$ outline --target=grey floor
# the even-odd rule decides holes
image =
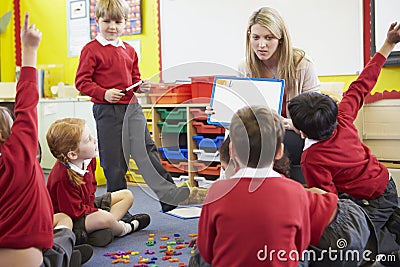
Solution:
[[[105,253],[114,253],[120,251],[139,251],[139,255],[130,257],[130,264],[125,266],[132,266],[138,262],[140,256],[147,258],[157,257],[155,264],[160,267],[167,266],[176,266],[180,263],[188,264],[192,249],[187,247],[176,251],[182,254],[173,257],[178,258],[179,262],[170,262],[161,260],[165,253],[160,252],[160,245],[166,245],[168,241],[161,241],[160,238],[164,236],[170,237],[170,241],[174,239],[174,234],[178,234],[185,242],[189,242],[191,238],[188,234],[193,234],[197,233],[197,229],[198,219],[181,219],[161,212],[159,203],[155,198],[153,193],[145,186],[128,186],[134,196],[135,200],[133,206],[129,211],[133,214],[140,213],[146,213],[150,215],[151,219],[151,223],[147,228],[124,237],[115,239],[111,244],[104,248],[94,248],[94,255],[90,261],[83,266],[115,266],[112,262],[111,258],[104,256]],[[154,234],[154,239],[157,243],[153,246],[147,246],[145,242],[149,239],[149,234]],[[106,192],[105,186],[100,186],[95,195],[100,195]],[[147,250],[155,254],[145,254]]]

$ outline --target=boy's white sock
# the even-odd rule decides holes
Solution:
[[[119,222],[123,227],[123,232],[119,235],[120,237],[125,235],[131,232],[132,232],[132,225],[128,223],[122,222],[124,221],[119,221]]]
[[[138,229],[139,225],[139,221],[137,220],[132,220],[130,224],[132,225],[133,229],[133,231],[136,231]]]

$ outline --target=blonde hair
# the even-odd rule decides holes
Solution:
[[[250,44],[250,37],[251,27],[256,24],[259,24],[269,30],[279,41],[279,45],[276,52],[278,59],[278,70],[277,77],[285,80],[285,87],[287,95],[293,95],[296,89],[297,73],[297,67],[300,62],[305,56],[305,52],[301,49],[293,48],[287,25],[279,13],[279,12],[272,8],[268,7],[263,7],[252,14],[249,19],[246,34],[246,63],[252,77],[255,78],[263,78],[262,76],[263,62],[257,57]]]
[[[12,119],[13,116],[12,115],[11,111],[6,107],[0,106],[0,132],[4,140],[8,139],[11,133],[10,117]],[[1,144],[3,142],[1,141],[0,141]]]
[[[67,168],[68,173],[71,183],[75,185],[79,185],[84,184],[83,177],[81,176],[70,168],[70,161],[67,155],[69,151],[74,151],[79,152],[79,144],[81,139],[82,133],[84,129],[86,124],[85,120],[77,118],[66,118],[55,121],[50,127],[46,135],[47,142],[50,150],[52,154],[56,159],[65,164]]]
[[[119,20],[123,19],[127,20],[128,18],[129,11],[129,7],[125,0],[97,0],[95,10],[96,18],[106,17],[104,16],[108,15],[110,19],[115,20]]]
[[[230,129],[230,137],[237,156],[241,163],[253,168],[269,166],[274,160],[275,156],[283,141],[285,131],[281,117],[274,111],[268,108],[261,106],[244,107],[236,112],[232,119]]]

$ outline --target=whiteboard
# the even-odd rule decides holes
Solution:
[[[386,38],[387,32],[391,23],[396,21],[400,23],[400,0],[375,0],[374,2],[375,8],[374,12],[375,42],[375,50],[378,50],[383,44]],[[398,43],[394,48],[393,52],[400,51],[400,44]]]
[[[257,105],[266,106],[280,114],[284,91],[284,80],[280,79],[247,78],[237,78],[215,77],[213,87],[210,105],[215,113],[208,116],[208,123],[217,125],[228,126],[235,112],[244,107]]]
[[[245,41],[248,19],[252,12],[264,6],[269,6],[278,10],[287,22],[294,46],[303,49],[313,60],[319,75],[338,75],[357,74],[363,67],[363,45],[362,0],[337,0],[333,1],[321,0],[216,0],[161,0],[160,5],[160,22],[162,77],[165,82],[171,82],[177,80],[184,80],[191,76],[216,75],[235,75],[239,62],[245,58]]]

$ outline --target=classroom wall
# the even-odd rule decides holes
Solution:
[[[21,0],[21,18],[27,9],[31,14],[31,20],[43,33],[43,39],[39,49],[38,64],[62,64],[64,67],[64,78],[66,83],[73,84],[78,61],[78,57],[69,58],[67,49],[66,0]],[[144,78],[150,78],[159,73],[160,67],[159,40],[158,4],[160,0],[142,0],[142,13],[143,32],[142,34],[125,37],[123,39],[140,39],[142,59],[139,65]],[[7,82],[15,80],[15,58],[13,16],[10,23],[5,33],[0,34],[0,82]],[[373,92],[381,92],[385,90],[391,91],[393,90],[400,91],[400,66],[384,68]],[[345,82],[345,89],[358,76],[354,75],[345,75],[343,76],[320,76],[321,82]],[[13,8],[13,0],[2,0],[0,7],[0,16]],[[183,51],[176,51],[177,55]],[[157,81],[157,77],[152,79]],[[183,41],[185,41],[183,32]]]
[[[79,57],[68,57],[66,0],[21,0],[21,25],[23,22],[24,15],[26,11],[30,11],[30,20],[43,34],[42,40],[38,52],[38,65],[43,65],[54,64],[58,66],[62,65],[64,78],[64,82],[70,84],[74,84],[75,73],[78,65]],[[122,39],[127,40],[134,40],[139,39],[141,42],[141,54],[142,58],[139,64],[139,67],[143,78],[150,78],[158,75],[160,69],[158,27],[158,0],[146,0],[142,2],[142,34],[127,36],[123,36]],[[1,70],[1,82],[15,81],[15,66],[14,29],[13,16],[6,32],[0,35],[0,42],[1,52],[0,56]],[[0,7],[0,16],[13,8],[13,0],[2,0]]]

